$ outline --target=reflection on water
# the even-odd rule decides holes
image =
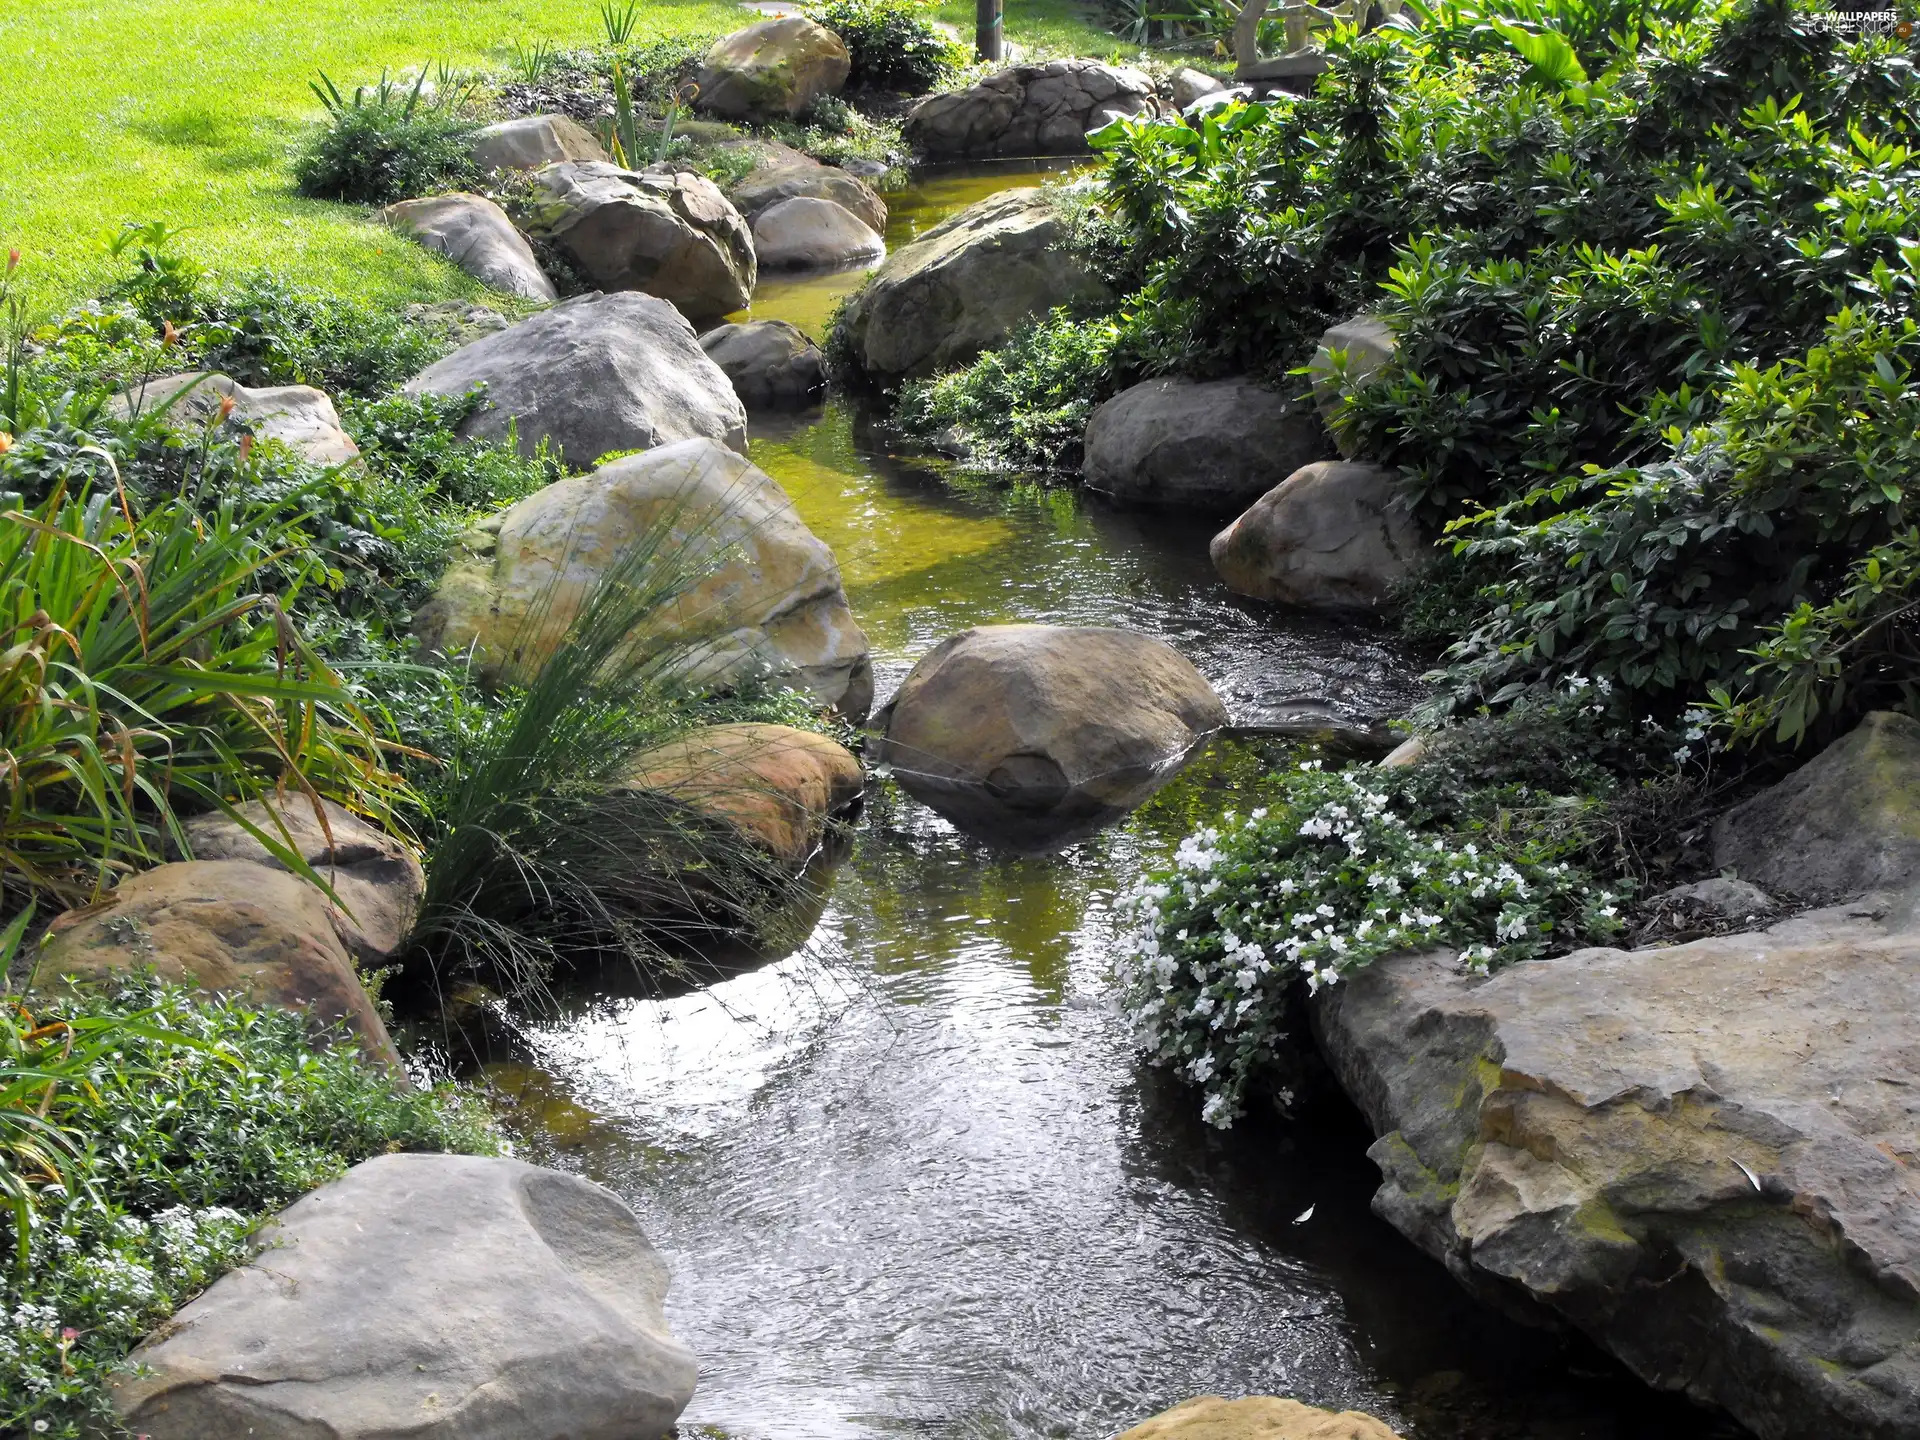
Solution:
[[[1240,724],[1267,721],[1305,701],[1324,701],[1352,719],[1380,719],[1404,713],[1418,692],[1418,665],[1387,635],[1338,621],[1295,615],[1228,593],[1212,571],[1206,548],[1215,526],[1168,514],[1120,510],[1076,489],[958,475],[901,452],[844,400],[808,416],[756,418],[749,450],[754,461],[781,483],[812,530],[836,552],[855,614],[873,644],[877,696],[888,696],[914,660],[941,640],[972,625],[1013,621],[1114,625],[1154,634],[1179,648],[1213,683]]]
[[[672,1266],[671,1323],[701,1357],[700,1387],[686,1420],[751,1438],[1104,1436],[1195,1392],[1274,1392],[1377,1412],[1417,1440],[1705,1440],[1734,1433],[1487,1315],[1366,1208],[1376,1178],[1357,1116],[1333,1104],[1292,1125],[1257,1116],[1224,1136],[1200,1126],[1192,1094],[1135,1065],[1107,983],[1124,891],[1198,822],[1259,803],[1261,777],[1292,755],[1227,739],[1118,828],[1050,857],[993,854],[890,788],[871,804],[800,951],[697,992],[664,999],[580,992],[522,1034],[513,1060],[489,1068],[519,1109],[531,1156],[596,1177],[632,1202]],[[1415,692],[1414,666],[1381,634],[1294,617],[1225,595],[1206,562],[1207,528],[1109,510],[1066,489],[966,482],[898,454],[839,402],[806,418],[756,425],[752,451],[840,558],[854,610],[872,638],[882,699],[921,652],[969,624],[1009,620],[1120,624],[1169,639],[1209,675],[1241,722],[1278,714],[1303,695],[1360,718],[1399,714]],[[894,244],[988,183],[957,175],[892,202]],[[760,308],[815,329],[852,276],[763,291]]]
[[[529,1110],[568,1107],[531,1144],[537,1158],[592,1175],[633,1202],[677,1277],[667,1310],[701,1360],[700,1390],[686,1418],[740,1437],[1103,1436],[1194,1392],[1276,1392],[1376,1411],[1419,1440],[1698,1440],[1725,1432],[1595,1368],[1582,1379],[1550,1342],[1494,1321],[1366,1209],[1375,1178],[1356,1118],[1335,1107],[1291,1127],[1258,1117],[1224,1136],[1198,1124],[1192,1094],[1134,1066],[1107,988],[1107,966],[1123,927],[1116,901],[1144,863],[1167,854],[1198,816],[1257,799],[1261,758],[1224,743],[1122,826],[1057,857],[1010,857],[986,851],[893,791],[870,808],[820,924],[803,952],[700,993],[657,1002],[582,995],[527,1035]]]

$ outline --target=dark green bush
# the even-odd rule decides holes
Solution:
[[[1116,326],[1111,320],[1079,318],[1058,309],[1046,319],[1022,329],[1003,347],[986,353],[968,368],[903,387],[893,417],[907,433],[929,443],[949,431],[972,458],[1020,469],[1051,471],[1077,468],[1087,421],[1110,374]]]
[[[378,206],[460,187],[479,178],[469,148],[480,123],[462,112],[456,96],[423,99],[425,74],[410,90],[383,79],[375,88],[359,87],[349,101],[325,78],[314,88],[328,108],[328,120],[308,140],[295,161],[294,178],[302,195]]]
[[[829,0],[806,8],[808,16],[840,36],[851,56],[850,86],[921,94],[933,89],[969,63],[971,56],[966,47],[947,37],[926,18],[923,7],[914,0]]]
[[[28,1264],[7,1266],[0,1290],[0,1432],[62,1440],[126,1433],[114,1417],[107,1389],[110,1374],[144,1333],[244,1257],[247,1234],[259,1220],[362,1160],[398,1149],[498,1153],[502,1144],[482,1108],[446,1087],[402,1090],[363,1063],[352,1045],[316,1051],[301,1016],[136,984],[116,996],[58,1003],[32,1019],[118,1023],[84,1068],[54,1093],[48,1115],[66,1139],[54,1153],[62,1183],[38,1187]],[[36,1052],[15,1018],[16,1064],[53,1061],[63,1042],[57,1031]]]

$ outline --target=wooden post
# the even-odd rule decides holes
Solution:
[[[976,0],[976,50],[980,59],[990,62],[999,62],[1003,56],[1003,0]]]

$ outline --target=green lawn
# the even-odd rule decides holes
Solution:
[[[0,0],[0,244],[22,249],[38,302],[49,309],[95,293],[112,268],[101,238],[128,220],[161,219],[190,229],[183,247],[225,274],[270,267],[314,287],[390,300],[474,293],[470,281],[413,246],[398,242],[354,208],[300,199],[290,189],[289,155],[303,129],[321,114],[307,83],[323,68],[345,87],[429,59],[465,66],[501,61],[509,42],[549,39],[562,47],[595,39],[601,24],[593,0],[311,0],[303,5],[259,0]],[[1076,0],[1008,0],[1009,38],[1037,48],[1104,54],[1115,38],[1089,24]],[[643,0],[642,39],[727,29],[751,20],[729,0]],[[973,0],[950,0],[937,13],[971,33]]]

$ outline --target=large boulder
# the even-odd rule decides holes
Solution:
[[[262,1229],[253,1260],[217,1281],[134,1352],[138,1371],[117,1382],[114,1401],[129,1428],[155,1440],[510,1440],[655,1440],[668,1435],[696,1386],[696,1359],[670,1332],[662,1308],[670,1277],[630,1209],[611,1193],[584,1179],[506,1158],[394,1153],[372,1159],[294,1203]]]
[[[804,165],[787,165],[755,171],[728,193],[737,209],[751,220],[767,209],[787,199],[810,198],[832,201],[857,216],[874,232],[884,234],[888,210],[882,197],[862,180],[837,167],[810,162]]]
[[[848,79],[851,66],[850,54],[838,34],[802,16],[788,16],[757,23],[720,39],[708,51],[696,82],[700,90],[694,103],[700,111],[733,119],[795,118],[817,98],[838,93]]]
[[[687,319],[663,299],[639,294],[579,296],[449,354],[406,384],[407,392],[458,396],[483,386],[489,403],[460,424],[462,437],[504,441],[511,428],[523,453],[531,453],[543,439],[551,442],[573,466],[584,467],[606,454],[706,436],[745,450],[745,413],[725,374],[708,359]]]
[[[1320,461],[1296,471],[1213,538],[1209,551],[1216,571],[1234,592],[1307,609],[1338,611],[1369,611],[1379,608],[1395,584],[1415,572],[1427,548],[1398,490],[1396,473],[1381,467],[1342,461]]]
[[[1370,1415],[1354,1411],[1331,1412],[1282,1397],[1252,1396],[1231,1400],[1213,1395],[1190,1399],[1122,1433],[1117,1440],[1400,1440],[1388,1426]]]
[[[759,213],[751,227],[759,263],[768,269],[840,269],[877,262],[886,253],[883,238],[852,212],[830,200],[806,196],[798,196],[777,202]]]
[[[1004,343],[1016,328],[1058,306],[1096,303],[1110,297],[1106,288],[1067,247],[1067,227],[1045,191],[1034,187],[1004,191],[968,207],[893,253],[843,311],[839,325],[857,364],[873,380],[884,385],[962,365],[985,349]]]
[[[385,209],[381,217],[388,225],[447,258],[485,285],[527,299],[551,303],[558,293],[541,268],[528,243],[497,204],[482,197],[460,192],[400,202]]]
[[[874,723],[885,733],[874,754],[908,792],[971,833],[1018,848],[1046,849],[1089,833],[1141,803],[1172,777],[1207,736],[1227,723],[1226,710],[1206,680],[1173,647],[1151,637],[1117,629],[998,624],[977,628],[945,640],[921,659]]]
[[[702,349],[727,376],[747,410],[802,407],[824,395],[828,379],[824,355],[806,334],[787,321],[769,320],[724,325],[699,337]]]
[[[1369,1152],[1383,1174],[1374,1210],[1486,1299],[1584,1330],[1649,1384],[1724,1408],[1764,1440],[1830,1436],[1909,1440],[1920,1433],[1920,1115],[1912,1016],[1920,1006],[1920,941],[1908,899],[1883,921],[1857,906],[1811,912],[1768,929],[1637,952],[1597,949],[1514,966],[1484,981],[1463,976],[1451,955],[1407,955],[1379,961],[1311,1002],[1314,1030],[1338,1078],[1380,1136]]]
[[[550,164],[578,161],[605,161],[609,158],[598,140],[579,123],[561,114],[543,114],[510,119],[485,126],[476,133],[471,147],[475,165],[483,171],[514,170],[536,170]]]
[[[327,898],[306,880],[249,860],[196,860],[162,865],[124,879],[103,902],[59,916],[44,939],[31,982],[38,989],[69,982],[83,987],[108,987],[145,970],[171,982],[305,1014],[322,1033],[342,1028],[353,1035],[366,1057],[405,1074],[399,1058],[338,934]]]
[[[1168,78],[1168,92],[1175,109],[1183,111],[1201,97],[1215,94],[1227,88],[1223,82],[1212,75],[1183,66],[1174,70]]]
[[[1920,721],[1895,713],[1877,711],[1786,779],[1728,811],[1714,826],[1714,865],[1772,892],[1821,898],[1907,887],[1920,879]]]
[[[605,291],[636,290],[666,298],[697,324],[717,319],[748,304],[757,277],[757,262],[747,222],[709,179],[687,171],[625,170],[604,161],[554,164],[536,172],[529,210],[529,230],[557,245],[584,276]]]
[[[1333,448],[1312,406],[1287,399],[1245,377],[1200,382],[1181,378],[1152,379],[1123,391],[1094,411],[1086,430],[1083,476],[1086,487],[1128,504],[1174,507],[1194,515],[1226,515],[1240,511],[1299,469],[1327,455]]]
[[[1155,86],[1143,72],[1085,59],[1063,59],[1008,67],[965,89],[934,95],[917,105],[906,122],[905,137],[917,150],[935,159],[1008,157],[1089,153],[1086,134],[1118,118],[1150,111]]]
[[[340,465],[358,459],[359,448],[344,430],[331,398],[322,390],[302,385],[249,388],[220,373],[190,372],[149,378],[116,397],[109,409],[121,417],[164,411],[167,424],[175,429],[198,428],[227,423],[264,441],[278,442],[310,462],[321,465]],[[221,416],[228,400],[233,405]]]
[[[689,440],[607,464],[592,474],[559,481],[483,522],[462,541],[455,562],[414,621],[415,633],[431,648],[446,652],[472,651],[482,676],[507,683],[524,683],[549,659],[604,572],[643,539],[662,535],[661,562],[687,566],[702,579],[635,632],[635,647],[687,646],[686,673],[698,682],[722,688],[762,674],[785,679],[855,719],[864,716],[873,696],[867,640],[851,614],[833,555],[807,528],[783,490],[744,458],[710,440]]]
[[[712,819],[723,821],[791,871],[803,868],[821,846],[829,820],[852,807],[863,794],[864,776],[858,759],[825,735],[776,724],[739,723],[705,727],[636,757],[628,782],[634,787],[665,794]]]
[[[1351,438],[1341,433],[1336,421],[1344,397],[1366,387],[1397,352],[1397,337],[1387,321],[1381,316],[1362,314],[1325,330],[1308,365],[1314,399],[1342,454],[1351,457],[1357,452]]]
[[[187,819],[182,827],[192,857],[202,861],[248,861],[292,874],[284,860],[270,851],[262,836],[300,858],[333,891],[329,911],[336,934],[359,965],[376,969],[396,956],[412,929],[425,893],[425,874],[419,860],[403,843],[367,820],[328,800],[294,796],[239,804],[232,814],[212,812]]]

